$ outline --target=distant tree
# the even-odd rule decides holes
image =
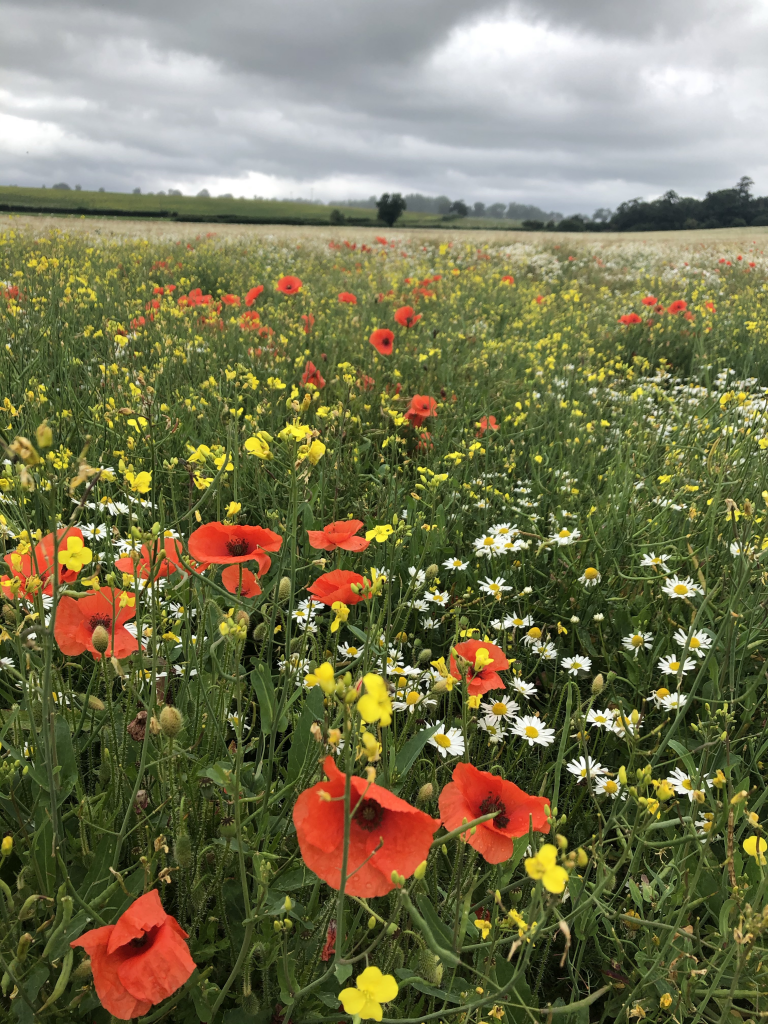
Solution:
[[[101,193],[103,193],[105,192],[105,188],[104,187],[101,187],[97,190]]]
[[[446,196],[437,196],[435,201],[436,207],[436,212],[441,215],[444,216],[450,213],[452,204],[450,199]]]
[[[182,196],[182,192],[180,190],[174,189],[168,189],[168,195],[171,196]]]
[[[346,219],[344,215],[339,209],[335,208],[331,210],[330,217],[330,224],[336,225],[345,223]]]
[[[222,199],[230,199],[234,198],[232,193],[226,193],[218,196],[217,198]]]
[[[749,177],[745,175],[740,178],[736,185],[736,190],[743,201],[747,201],[752,198],[751,189],[755,182]]]
[[[535,230],[545,230],[545,224],[543,221],[534,219],[527,219],[522,221],[522,227],[526,230],[534,231]]]
[[[500,219],[504,217],[506,207],[504,203],[498,203],[492,204],[486,208],[486,216],[496,219]]]
[[[487,216],[487,213],[485,205],[483,202],[475,202],[472,210],[473,216],[481,218]]]
[[[76,184],[75,187],[74,187],[76,191],[80,191],[82,190],[82,186],[78,184]]]
[[[462,218],[467,216],[469,212],[469,208],[463,200],[456,200],[451,205],[449,212],[450,213]]]
[[[407,202],[400,193],[384,193],[377,201],[377,211],[379,219],[383,221],[387,226],[391,227],[398,219],[407,207]]]
[[[59,190],[67,190],[67,191],[71,190],[70,186],[67,183],[61,182],[53,185],[52,188]]]
[[[206,188],[202,188],[196,195],[196,197],[201,198],[210,198],[210,193]]]
[[[599,223],[607,223],[613,215],[611,210],[607,208],[598,208],[593,215],[592,220]]]
[[[134,195],[140,195],[141,191],[140,187],[135,187],[132,191]]]

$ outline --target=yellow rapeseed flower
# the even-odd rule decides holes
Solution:
[[[550,844],[544,844],[534,856],[525,860],[525,868],[527,873],[532,879],[541,880],[544,887],[551,893],[563,893],[568,879],[568,875],[565,869],[557,864],[557,848]]]
[[[358,711],[363,721],[368,724],[378,722],[383,726],[390,726],[392,718],[392,704],[388,692],[386,684],[381,676],[373,673],[369,673],[364,676],[363,681],[366,691],[365,695],[361,697],[357,704]]]
[[[393,975],[383,975],[378,967],[368,966],[355,980],[356,988],[346,988],[339,993],[339,999],[346,1013],[358,1016],[363,1019],[382,1020],[383,1014],[381,1004],[395,999],[399,991],[398,985]]]
[[[58,555],[58,562],[72,572],[79,573],[81,569],[92,561],[92,551],[86,547],[82,539],[74,536],[67,537],[67,544],[66,549],[59,550]]]

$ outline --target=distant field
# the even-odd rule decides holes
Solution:
[[[334,207],[290,201],[132,194],[0,186],[0,211],[25,213],[99,215],[113,217],[154,218],[173,221],[203,223],[314,225],[330,225]],[[436,215],[406,212],[398,223],[403,227],[431,227],[458,226],[457,220]],[[339,211],[350,225],[374,226],[378,223],[375,209],[339,207]],[[477,218],[463,218],[460,223],[461,228],[514,229],[520,224],[514,221],[493,221]]]

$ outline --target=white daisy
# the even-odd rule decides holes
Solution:
[[[657,556],[654,552],[650,552],[642,556],[640,563],[641,567],[654,567],[666,571],[666,563],[669,559],[669,555],[665,554]]]
[[[426,574],[425,570],[418,570],[412,566],[408,568],[408,573],[411,581],[418,589],[426,584]]]
[[[504,578],[498,577],[494,579],[486,577],[484,581],[479,584],[479,590],[492,596],[498,600],[501,600],[503,592],[510,591],[514,588],[507,586]]]
[[[544,639],[532,643],[531,648],[532,652],[543,660],[556,660],[557,656],[557,650],[553,642],[546,642]]]
[[[463,735],[460,729],[453,727],[445,729],[443,723],[437,722],[438,731],[429,739],[428,743],[437,748],[444,759],[448,756],[458,756],[463,755],[465,748],[465,743]]]
[[[586,721],[590,725],[599,728],[603,728],[607,730],[611,730],[613,724],[616,716],[616,712],[610,709],[606,709],[601,711],[593,708],[588,712]]]
[[[613,799],[620,797],[625,800],[627,795],[623,790],[619,782],[611,778],[605,777],[601,777],[596,781],[594,792],[599,795],[605,795]]]
[[[511,526],[509,523],[503,523],[491,526],[488,532],[493,536],[503,539],[511,539],[517,536],[520,532],[516,524]]]
[[[600,583],[602,578],[600,573],[595,567],[588,567],[580,577],[578,581],[586,587],[593,587]]]
[[[588,774],[591,779],[597,776],[605,775],[608,771],[598,762],[594,761],[588,756],[586,757],[582,756],[573,760],[566,765],[566,770],[580,779],[586,779]]]
[[[635,710],[625,713],[618,710],[612,728],[613,733],[623,738],[628,734],[633,735],[639,734],[641,726],[641,715]]]
[[[674,575],[666,579],[662,588],[663,592],[672,598],[683,599],[703,594],[703,588],[689,577],[682,579]]]
[[[491,534],[485,534],[473,541],[474,551],[475,555],[480,557],[484,556],[489,557],[496,556],[504,552],[503,542]]]
[[[703,776],[698,786],[691,777],[682,769],[676,767],[666,779],[667,783],[674,789],[677,794],[687,796],[692,803],[695,799],[694,794],[696,790],[703,790],[705,786],[711,786],[711,776]]]
[[[509,687],[517,693],[524,697],[529,698],[537,693],[537,689],[533,684],[523,680],[522,676],[514,674],[509,682]]]
[[[555,737],[555,730],[547,727],[544,721],[534,716],[522,716],[515,721],[511,730],[512,734],[521,738],[527,742],[530,747],[537,743],[545,747],[553,744]]]
[[[690,658],[685,658],[685,661],[681,663],[674,655],[668,655],[661,658],[657,663],[657,667],[663,674],[670,675],[676,675],[679,673],[683,675],[696,669],[696,662]]]
[[[531,616],[521,616],[516,612],[511,615],[507,615],[501,620],[494,620],[491,625],[498,629],[513,629],[529,627],[533,625],[533,620]]]
[[[90,540],[103,540],[107,538],[108,534],[108,530],[106,524],[101,523],[99,524],[84,524],[79,527],[84,537]]]
[[[467,562],[463,562],[460,558],[454,557],[453,558],[449,558],[442,563],[444,568],[454,571],[464,571],[467,567],[469,563]]]
[[[677,692],[672,692],[660,699],[660,705],[667,710],[678,710],[684,707],[688,700],[688,696],[685,694]]]
[[[432,617],[427,617],[423,619],[422,618],[421,623],[422,627],[426,630],[431,630],[439,628],[441,624],[440,620]]]
[[[15,668],[15,662],[11,657],[5,656],[0,658],[0,668],[4,669]]]
[[[634,657],[637,658],[638,653],[644,650],[650,650],[654,639],[652,633],[639,631],[622,637],[622,644],[625,649],[634,653]]]
[[[404,692],[398,692],[398,699],[392,702],[393,709],[400,711],[407,711],[410,713],[417,709],[421,710],[427,707],[436,705],[437,701],[429,697],[417,688],[406,689]]]
[[[424,597],[426,601],[430,602],[439,606],[440,607],[446,607],[451,599],[448,591],[441,592],[436,589],[432,591],[425,593]]]
[[[573,676],[577,676],[579,672],[587,672],[591,667],[591,658],[584,656],[574,656],[562,659],[561,666]]]
[[[362,655],[364,648],[358,645],[353,645],[347,642],[337,645],[337,652],[340,657],[344,659],[355,659]]]
[[[478,720],[478,728],[485,733],[490,744],[497,744],[501,742],[505,739],[506,733],[499,720],[492,716],[488,716]]]
[[[674,635],[675,642],[682,648],[688,647],[689,652],[700,658],[704,657],[706,652],[710,650],[713,642],[711,637],[702,630],[694,631],[689,640],[687,633],[681,627]]]
[[[519,708],[517,702],[508,698],[501,698],[495,701],[489,700],[482,703],[481,708],[486,713],[485,717],[500,720],[510,719],[514,717]]]
[[[550,540],[554,542],[559,546],[567,546],[573,543],[581,537],[580,533],[578,529],[569,530],[566,526],[550,535]]]

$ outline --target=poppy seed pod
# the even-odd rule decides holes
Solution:
[[[175,707],[171,705],[165,705],[160,713],[159,720],[160,728],[164,735],[169,738],[175,738],[179,733],[183,725],[183,717],[180,711]]]
[[[109,646],[110,640],[110,635],[105,626],[99,623],[94,629],[91,637],[91,641],[95,650],[104,655]]]

